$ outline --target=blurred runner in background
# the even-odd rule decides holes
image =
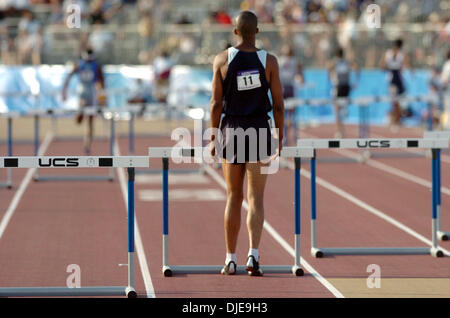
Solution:
[[[280,79],[282,84],[283,90],[283,99],[291,98],[295,98],[295,93],[296,83],[301,85],[304,84],[304,79],[302,67],[297,57],[295,57],[294,53],[290,45],[283,45],[281,55],[279,59]],[[297,129],[297,126],[295,122],[295,108],[285,109],[285,123],[284,130],[285,128],[283,144],[290,145],[290,144],[294,145],[296,143],[295,139],[292,144],[289,141],[289,132],[293,129]],[[293,137],[294,139],[296,135],[294,131]]]
[[[160,55],[155,58],[153,62],[154,73],[155,79],[155,97],[157,101],[162,102],[166,102],[167,97],[168,93],[170,73],[174,63],[171,58],[169,53],[167,50],[163,50]]]
[[[80,60],[75,64],[73,69],[66,79],[63,86],[62,97],[64,102],[67,98],[67,90],[70,80],[74,75],[78,75],[80,80],[78,92],[79,94],[79,107],[80,111],[76,117],[77,124],[81,124],[84,117],[83,108],[88,107],[106,106],[106,97],[103,92],[105,87],[102,69],[99,63],[97,62],[92,48],[88,47],[82,51]],[[88,115],[88,125],[84,141],[84,150],[85,154],[90,154],[94,130],[93,125],[94,119],[94,115]]]
[[[393,48],[387,50],[381,62],[381,67],[389,72],[390,78],[390,94],[393,99],[392,108],[390,115],[390,125],[393,130],[397,131],[403,117],[408,117],[412,114],[408,108],[406,103],[401,102],[401,97],[403,97],[406,91],[402,72],[404,68],[409,68],[410,63],[407,55],[403,51],[403,39],[396,39]]]
[[[357,64],[347,60],[344,56],[344,50],[340,47],[335,50],[335,56],[328,66],[329,74],[331,82],[334,84],[334,98],[349,98],[352,88],[350,78],[351,70],[353,69],[359,75]],[[346,103],[344,107],[341,103],[334,103],[335,110],[337,131],[335,135],[336,138],[344,138],[345,133],[342,118],[347,109],[348,103]]]

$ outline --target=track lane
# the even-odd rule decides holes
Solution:
[[[1,277],[1,286],[65,286],[68,275],[66,269],[69,264],[78,264],[81,268],[81,286],[105,285],[110,286],[127,284],[127,269],[118,265],[127,262],[126,223],[126,215],[118,184],[109,182],[70,182],[47,182],[32,182],[26,190],[0,242],[0,272],[8,274]],[[61,154],[72,154],[76,152],[72,143],[58,142],[50,145],[48,153],[52,155]],[[98,154],[107,153],[107,144],[95,143],[94,148]],[[136,282],[139,283],[139,271],[136,270]],[[72,173],[82,173],[73,168]]]
[[[226,277],[219,275],[188,274],[184,275],[176,275],[171,278],[164,278],[161,273],[162,225],[162,202],[141,202],[137,200],[137,211],[141,226],[144,245],[149,261],[149,266],[157,297],[330,297],[334,296],[309,274],[304,277],[294,277],[290,274],[268,274],[262,279],[240,275],[233,277]],[[186,201],[171,200],[169,216],[170,224],[170,249],[169,260],[171,264],[223,264],[224,253],[223,210],[225,201]],[[269,252],[263,253],[262,258],[265,264],[293,264],[293,258],[280,247],[281,246],[264,231],[261,249]],[[248,248],[248,242],[245,226],[245,211],[243,211],[237,256],[241,264],[245,261]],[[208,183],[199,185],[185,184],[171,185],[170,190],[191,189],[201,190],[212,189],[225,193],[213,180],[208,177]],[[148,145],[157,146],[167,146],[174,143],[167,140],[154,138],[150,140],[136,140],[138,154],[146,153]],[[149,185],[137,185],[137,194],[140,190],[151,189],[161,189],[161,184],[151,184]],[[161,168],[161,160],[151,160],[152,167]],[[191,165],[178,166],[171,164],[171,169],[191,167]],[[127,144],[126,140],[121,140],[122,150]],[[192,165],[192,168],[198,169],[198,165]]]
[[[423,182],[427,182],[431,183],[431,162],[429,158],[403,158],[399,159],[387,158],[372,159],[365,165],[358,164],[352,166],[358,169],[357,172],[364,180],[374,180],[375,184],[373,186],[367,183],[366,189],[380,189],[384,188],[382,179],[380,177],[386,178],[384,182],[393,183],[392,187],[399,190],[412,188],[411,198],[417,198],[430,199],[431,193],[431,189],[423,185],[422,182],[413,182],[407,179],[398,178],[396,174],[388,173],[382,169],[374,169],[371,165],[377,167],[378,163],[386,165],[387,169],[392,167],[399,170],[399,172],[409,174],[411,178],[415,177],[424,178]],[[421,229],[420,234],[430,237],[431,230],[429,229],[431,214],[431,201],[424,205],[424,200],[419,200],[419,205],[413,205],[420,208],[416,211],[430,211],[425,215],[430,216],[428,220],[424,219],[413,211],[393,214],[394,218],[414,229]],[[450,228],[450,195],[447,194],[447,188],[443,188],[442,199],[442,223],[443,229]],[[339,181],[337,184],[330,180],[332,183],[349,192],[358,191],[358,181],[350,177],[347,184],[350,188],[346,188],[341,182],[349,178],[340,173],[340,177],[336,176]],[[318,153],[318,158],[323,158],[324,156],[343,157],[343,154],[350,152],[356,155],[358,151],[343,150],[339,151],[327,150],[320,150]],[[314,131],[314,134],[308,131],[303,135],[308,138],[314,137],[325,138],[328,132],[324,132]],[[442,164],[442,183],[444,187],[450,182],[450,175],[445,174],[446,166]],[[398,198],[399,202],[410,202],[408,191]],[[389,211],[390,205],[385,202],[390,202],[388,195],[382,208],[381,211]],[[329,173],[332,173],[328,164],[320,165],[324,167],[327,178]],[[369,166],[364,170],[373,171],[368,175],[363,174],[367,171],[359,169],[363,166]],[[439,242],[445,249],[448,245],[448,242]],[[344,175],[346,170],[343,163],[340,169]],[[357,136],[353,134],[348,137],[356,138]],[[369,200],[368,203],[372,205],[373,201]],[[419,190],[423,187],[423,191]],[[425,223],[426,227],[422,227]]]

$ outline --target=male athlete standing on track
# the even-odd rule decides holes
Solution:
[[[104,90],[104,78],[102,70],[96,59],[92,49],[88,48],[82,51],[80,60],[75,65],[72,71],[68,76],[65,81],[62,94],[63,101],[65,101],[67,97],[67,90],[70,80],[75,74],[79,74],[80,84],[79,88],[80,100],[80,110],[85,107],[90,107],[103,106],[105,101],[105,97],[103,93],[97,94],[97,90]],[[84,150],[86,154],[90,154],[93,135],[93,126],[94,116],[89,114],[88,121],[88,126],[84,141]],[[84,116],[81,111],[76,118],[76,123],[81,124]]]
[[[265,51],[255,48],[255,37],[258,32],[256,15],[248,11],[243,11],[238,15],[234,32],[238,39],[238,45],[227,49],[216,56],[213,67],[213,74],[211,108],[211,127],[215,129],[220,128],[219,134],[223,136],[221,145],[218,137],[216,146],[223,148],[217,149],[218,155],[223,158],[222,163],[223,172],[227,185],[227,200],[224,219],[226,250],[225,266],[220,273],[227,275],[236,274],[236,249],[238,234],[240,227],[244,177],[247,173],[248,187],[247,195],[249,207],[247,218],[250,248],[246,265],[246,269],[251,276],[259,276],[263,274],[259,266],[258,248],[262,232],[264,219],[264,191],[267,175],[263,173],[261,168],[268,165],[264,159],[269,158],[272,153],[272,146],[269,119],[268,113],[272,108],[268,93],[270,88],[273,100],[273,112],[275,125],[278,130],[278,151],[281,151],[283,134],[284,106],[277,59]],[[229,131],[240,128],[247,132],[253,129],[256,133],[256,138],[260,147],[260,141],[268,143],[267,155],[258,153],[255,160],[248,160],[256,154],[249,150],[249,140],[251,136],[245,141],[245,149],[228,147],[228,141],[235,137]],[[240,151],[245,151],[245,161],[238,160],[242,153],[238,155]],[[214,144],[210,152],[214,155],[216,150]],[[219,135],[213,133],[212,141]],[[266,135],[259,133],[265,129]],[[221,121],[222,112],[224,116]]]

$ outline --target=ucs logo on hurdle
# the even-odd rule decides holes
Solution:
[[[364,141],[358,140],[357,143],[357,147],[360,148],[389,148],[390,146],[390,142],[387,140],[374,140]]]
[[[40,157],[38,161],[39,167],[78,167],[79,163],[78,158],[48,158],[42,159]]]

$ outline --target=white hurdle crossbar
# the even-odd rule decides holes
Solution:
[[[92,116],[109,114],[110,125],[109,148],[109,155],[114,156],[115,128],[115,123],[114,112],[112,112],[106,108],[100,107],[86,107],[81,110],[51,109],[39,109],[31,110],[26,114],[34,117],[34,156],[38,156],[39,142],[39,135],[40,117],[46,116],[71,115],[82,113],[87,116]],[[103,180],[114,181],[114,170],[111,166],[108,175],[98,175],[62,176],[53,176],[41,175],[39,172],[39,168],[36,168],[34,176],[34,181],[101,181]]]
[[[437,247],[437,205],[438,181],[436,177],[437,173],[437,159],[442,148],[448,148],[448,141],[443,139],[428,139],[409,138],[405,139],[298,139],[297,146],[301,148],[328,149],[385,149],[408,148],[423,148],[432,150],[432,243],[431,247],[376,247],[372,248],[358,247],[330,248],[317,247],[317,242],[316,221],[317,217],[316,204],[316,158],[313,156],[310,163],[311,171],[311,252],[314,257],[321,257],[325,254],[334,255],[408,255],[429,254],[436,257],[443,257],[443,252]]]
[[[0,157],[0,168],[36,168],[44,166],[54,168],[127,168],[128,174],[128,276],[128,286],[100,286],[73,288],[65,287],[4,287],[0,288],[0,296],[4,297],[25,296],[124,296],[131,298],[138,297],[134,285],[134,196],[134,186],[135,168],[145,167],[149,167],[149,158],[146,156],[114,156],[107,157],[85,156],[80,157],[74,156],[67,156],[63,157]]]
[[[194,162],[200,163],[204,158],[208,156],[209,149],[206,147],[173,147],[157,148],[149,147],[149,158],[162,158],[162,174],[163,202],[162,247],[162,272],[165,277],[170,277],[174,273],[219,273],[224,265],[169,265],[169,183],[168,179],[169,171],[169,158],[175,159],[186,158],[195,158]],[[313,154],[313,149],[301,149],[294,147],[284,147],[280,156],[287,158],[294,158],[295,162],[295,191],[294,189],[295,201],[294,213],[295,221],[295,233],[294,237],[295,243],[295,250],[294,265],[262,265],[261,267],[264,272],[271,273],[291,273],[297,276],[303,276],[304,272],[300,263],[300,172],[301,158],[312,158]],[[245,266],[238,266],[236,271],[240,273],[245,272]]]
[[[450,231],[442,230],[441,223],[442,204],[441,185],[441,153],[437,153],[437,167],[436,176],[438,185],[437,202],[437,236],[439,240],[447,241],[450,237]],[[428,131],[424,133],[424,138],[438,138],[443,139],[450,143],[450,131]]]

